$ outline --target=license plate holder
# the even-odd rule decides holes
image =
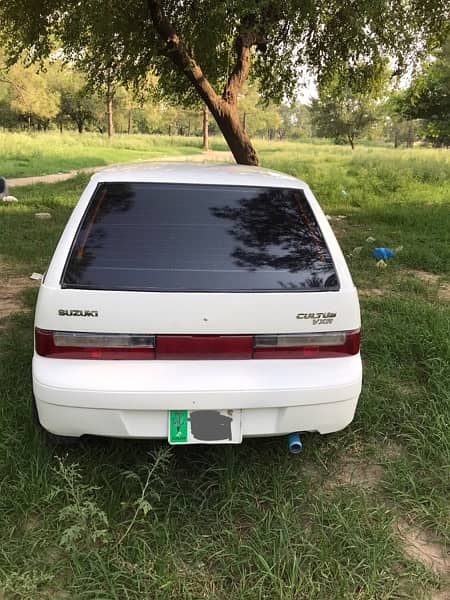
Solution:
[[[236,444],[242,442],[241,421],[241,410],[236,410],[170,410],[168,416],[168,442],[173,445],[192,444]]]

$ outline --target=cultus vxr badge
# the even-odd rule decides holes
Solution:
[[[94,310],[88,310],[68,309],[59,309],[58,311],[58,315],[61,316],[71,316],[92,317],[98,317],[98,311]]]
[[[336,316],[336,313],[329,312],[325,313],[317,312],[315,313],[298,313],[296,317],[298,319],[303,319],[312,320],[312,324],[315,325],[331,324]]]

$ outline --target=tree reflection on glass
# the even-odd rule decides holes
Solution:
[[[302,190],[274,189],[266,189],[241,199],[233,206],[211,207],[210,210],[215,217],[231,221],[228,232],[238,244],[232,253],[237,266],[253,271],[263,269],[283,270],[302,276],[291,282],[279,281],[280,287],[286,289],[308,288],[309,289],[336,288],[337,284],[333,263],[319,227]]]

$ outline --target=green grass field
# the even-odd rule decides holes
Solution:
[[[329,145],[258,143],[263,164],[304,178],[315,192],[335,228],[360,291],[363,325],[364,386],[354,423],[343,432],[327,436],[304,434],[304,453],[295,457],[288,454],[284,438],[245,441],[241,447],[188,447],[169,450],[164,443],[90,439],[69,450],[49,447],[31,423],[30,363],[32,352],[32,310],[37,290],[27,288],[21,296],[26,309],[4,320],[0,344],[0,599],[224,599],[355,600],[422,599],[445,600],[450,582],[448,577],[450,462],[450,156],[445,152],[426,150],[400,151],[372,148],[348,149]],[[17,188],[18,204],[0,205],[0,263],[19,276],[44,270],[65,222],[88,177],[80,176],[64,183]],[[371,235],[379,246],[403,247],[385,269],[377,268],[367,238]],[[52,220],[36,221],[35,211],[51,211]],[[433,552],[442,553],[441,562],[428,560]]]
[[[47,133],[22,133],[0,132],[0,175],[9,178],[50,174],[90,167],[137,160],[154,159],[175,155],[189,155],[201,152],[201,139],[193,137],[182,137],[155,135],[131,135],[117,134],[110,140],[104,135],[89,133],[84,134],[51,132]]]

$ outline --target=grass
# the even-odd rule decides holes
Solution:
[[[411,559],[396,526],[400,518],[445,546],[450,543],[449,494],[450,484],[450,310],[439,288],[449,281],[449,218],[450,166],[446,153],[426,150],[400,151],[361,148],[352,153],[345,148],[323,145],[259,143],[262,163],[306,179],[330,216],[347,218],[333,221],[355,281],[362,292],[364,386],[354,423],[344,431],[330,436],[304,435],[304,454],[294,458],[287,453],[285,439],[248,440],[240,447],[188,447],[169,450],[161,443],[90,439],[67,451],[47,446],[30,421],[30,362],[32,351],[32,311],[36,290],[28,289],[21,295],[27,309],[7,319],[0,343],[0,540],[0,589],[6,599],[182,599],[338,599],[379,600],[398,598],[426,599],[449,584],[444,574],[438,575],[420,561]],[[44,270],[65,221],[88,177],[81,176],[68,182],[17,189],[19,204],[0,206],[0,257],[17,275]],[[403,247],[386,269],[377,269],[367,237],[371,235],[379,246]],[[426,284],[411,272],[415,269],[435,274]],[[36,221],[33,215],[37,211],[51,211],[52,220]]]
[[[10,178],[50,174],[115,163],[160,158],[175,155],[187,155],[201,153],[201,142],[200,138],[156,135],[131,135],[117,134],[110,140],[104,135],[89,133],[78,134],[69,132],[62,134],[56,132],[42,133],[13,133],[0,131],[0,147],[2,151],[0,157],[0,175]]]

